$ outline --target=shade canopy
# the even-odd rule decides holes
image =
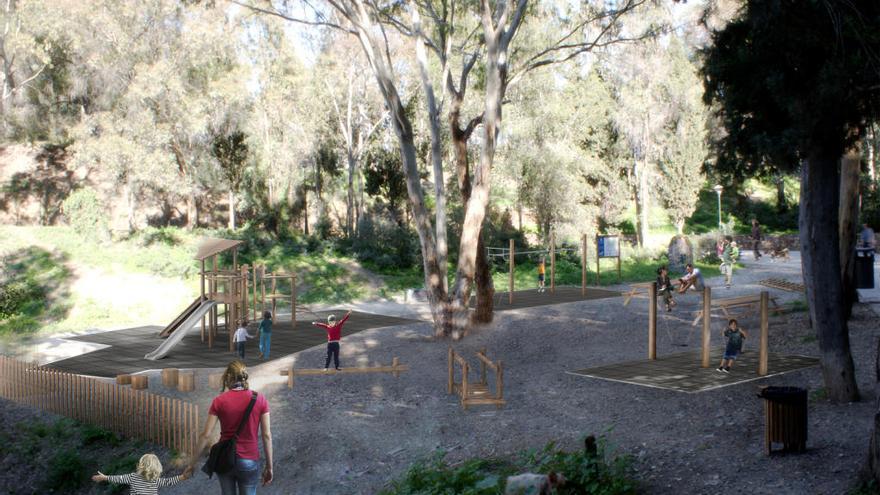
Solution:
[[[218,238],[206,238],[200,244],[196,255],[194,259],[202,261],[215,255],[224,252],[244,243],[243,241]]]

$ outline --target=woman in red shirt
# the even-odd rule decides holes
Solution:
[[[236,440],[236,468],[224,474],[217,473],[223,495],[254,495],[260,478],[259,466],[260,462],[257,434],[258,427],[261,431],[266,462],[262,475],[263,486],[270,484],[273,478],[273,455],[268,402],[262,394],[257,394],[255,404]],[[240,361],[234,361],[228,365],[223,377],[223,392],[213,400],[208,413],[208,417],[197,448],[190,465],[194,466],[209,443],[209,439],[218,421],[221,427],[220,440],[227,440],[235,434],[254,393],[249,390],[248,375],[245,365]]]

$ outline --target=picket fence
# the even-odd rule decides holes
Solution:
[[[95,378],[82,376],[23,362],[12,358],[0,356],[0,397],[82,422],[95,425],[124,437],[151,442],[182,453],[191,453],[195,450],[199,428],[198,407],[192,403],[155,394]]]

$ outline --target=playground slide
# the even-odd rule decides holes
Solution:
[[[202,297],[197,297],[190,305],[167,326],[159,333],[160,337],[165,338],[178,328],[182,322],[192,314],[200,305],[202,301]]]
[[[152,352],[145,355],[145,359],[150,360],[158,360],[166,356],[171,349],[194,327],[209,310],[218,303],[212,300],[206,300],[201,303],[177,328],[157,349]]]

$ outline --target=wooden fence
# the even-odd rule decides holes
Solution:
[[[11,358],[0,356],[0,397],[46,411],[65,416],[81,422],[95,425],[125,437],[151,442],[182,453],[191,453],[195,450],[199,429],[198,409],[195,404],[138,390],[93,378],[67,373],[22,362]]]

